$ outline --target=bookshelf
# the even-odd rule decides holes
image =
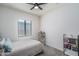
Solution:
[[[64,50],[64,54],[70,56],[78,56],[79,54],[79,48],[78,46],[79,42],[78,44],[79,40],[79,37],[75,38],[71,35],[69,36],[66,35],[68,34],[64,34],[63,36],[63,40]]]

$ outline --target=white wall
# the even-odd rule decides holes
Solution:
[[[27,19],[32,20],[32,34],[35,40],[37,35],[37,34],[39,30],[39,17],[34,15],[28,14],[18,10],[13,9],[3,6],[0,5],[0,35],[4,37],[8,37],[13,40],[17,40],[18,38],[18,24],[17,23],[19,19],[25,17]]]
[[[79,26],[78,28],[79,22],[79,4],[72,4],[74,5],[69,5],[56,9],[55,10],[48,13],[40,18],[38,16],[32,15],[25,13],[24,12],[9,8],[2,6],[0,6],[0,35],[2,35],[4,37],[8,37],[12,39],[13,40],[19,39],[18,38],[18,29],[17,22],[20,18],[25,17],[27,19],[32,20],[32,34],[35,40],[36,38],[37,40],[37,32],[38,34],[40,27],[40,23],[41,25],[41,30],[46,32],[47,38],[46,42],[47,44],[48,45],[55,48],[62,50],[63,50],[63,36],[64,32],[66,34],[79,34]],[[40,21],[41,19],[41,23]]]
[[[47,45],[51,46],[52,47],[56,48],[60,50],[63,50],[63,34],[71,34],[75,35],[79,34],[79,4],[69,4],[67,5],[62,7],[54,10],[55,11],[52,11],[41,17],[41,30],[46,32],[47,37],[46,41]]]

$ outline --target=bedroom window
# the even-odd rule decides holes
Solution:
[[[21,36],[19,37],[24,36],[31,36],[32,34],[32,22],[33,21],[29,20],[20,19],[18,22],[18,36]]]

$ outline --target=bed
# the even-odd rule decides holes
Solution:
[[[9,56],[31,56],[41,53],[43,51],[43,47],[42,43],[36,40],[30,39],[26,39],[28,40],[18,40],[17,42],[13,43],[13,48],[11,52],[6,54]]]

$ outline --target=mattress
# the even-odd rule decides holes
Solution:
[[[42,43],[36,40],[30,39],[26,39],[28,40],[18,40],[17,42],[13,43],[13,47],[12,51],[8,54],[6,55],[13,56],[31,56],[35,55],[39,53],[43,50],[43,46]]]

